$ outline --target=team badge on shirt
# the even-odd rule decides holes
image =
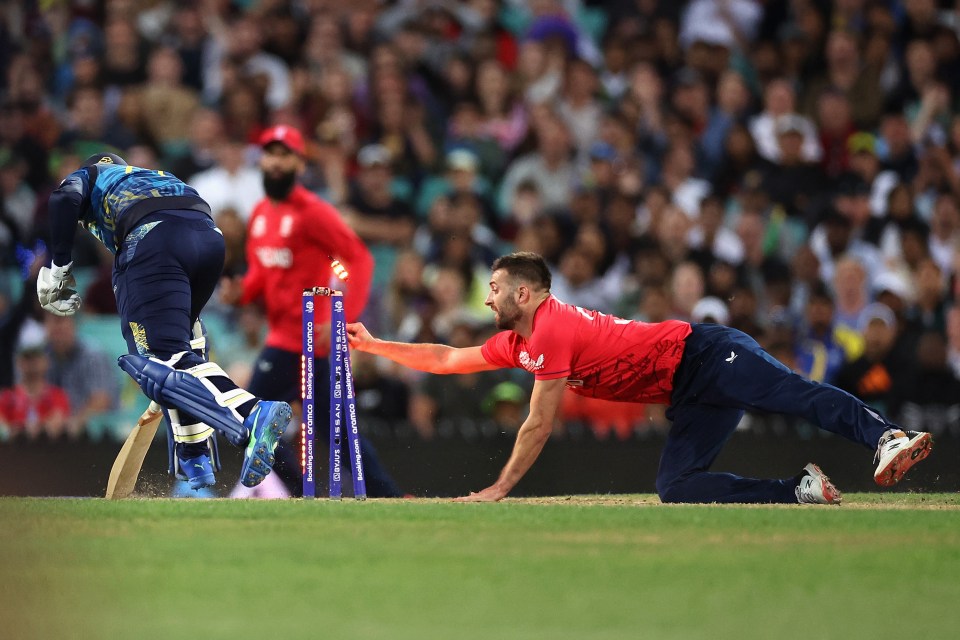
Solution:
[[[533,360],[527,351],[521,351],[518,358],[520,363],[523,368],[530,372],[535,372],[541,370],[543,367],[544,355],[542,354],[535,360]]]

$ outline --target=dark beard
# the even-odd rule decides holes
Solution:
[[[498,330],[513,330],[522,315],[519,309],[515,307],[509,312],[502,308],[495,317],[495,324]]]
[[[295,185],[297,176],[295,172],[280,174],[279,177],[272,177],[265,173],[263,175],[263,185],[265,194],[270,198],[274,200],[281,201],[287,198]]]

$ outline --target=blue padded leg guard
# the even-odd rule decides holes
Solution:
[[[188,373],[176,369],[156,360],[133,354],[122,355],[118,360],[119,366],[135,380],[147,397],[164,406],[171,406],[184,410],[223,434],[234,446],[245,447],[249,439],[249,430],[235,418],[231,410],[219,404],[211,392],[199,379]]]

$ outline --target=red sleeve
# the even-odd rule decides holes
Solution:
[[[481,353],[485,360],[490,364],[505,368],[515,368],[518,366],[514,358],[514,345],[512,337],[514,335],[512,331],[501,331],[488,339],[481,347]]]
[[[243,291],[238,304],[243,305],[248,304],[261,296],[264,289],[264,272],[256,255],[256,243],[253,239],[251,231],[254,222],[258,216],[259,204],[255,208],[248,222],[247,233],[246,252],[248,269],[243,278]]]
[[[374,269],[374,261],[370,252],[359,237],[346,223],[336,208],[318,198],[309,209],[308,216],[314,219],[315,223],[306,225],[309,241],[317,246],[326,248],[329,255],[341,262],[349,272],[349,277],[344,286],[347,320],[353,322],[359,318],[368,301]]]

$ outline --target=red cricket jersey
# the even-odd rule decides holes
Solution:
[[[0,394],[0,420],[8,425],[15,432],[22,431],[30,423],[44,423],[57,414],[67,416],[70,412],[69,398],[63,389],[48,383],[37,397],[31,397],[24,388],[20,385],[4,390]]]
[[[247,254],[248,270],[243,281],[242,305],[261,298],[265,305],[268,323],[267,346],[300,353],[302,345],[302,290],[316,286],[331,286],[345,291],[345,311],[347,320],[352,322],[358,319],[368,299],[374,264],[372,256],[361,240],[346,223],[336,209],[298,184],[285,201],[275,203],[266,197],[256,205],[248,224]],[[333,275],[329,256],[339,259],[349,272],[349,280],[343,283]],[[317,311],[317,322],[329,322],[328,306]],[[329,350],[329,343],[316,344],[317,355],[325,355]]]
[[[528,341],[513,331],[502,331],[490,338],[482,347],[482,354],[488,363],[504,367],[520,367],[532,372],[539,381],[568,377],[567,383],[573,392],[584,396],[624,402],[669,403],[673,385],[673,378],[684,351],[685,339],[692,331],[689,323],[672,320],[659,323],[648,323],[626,320],[561,302],[551,295],[535,311],[532,335]]]

